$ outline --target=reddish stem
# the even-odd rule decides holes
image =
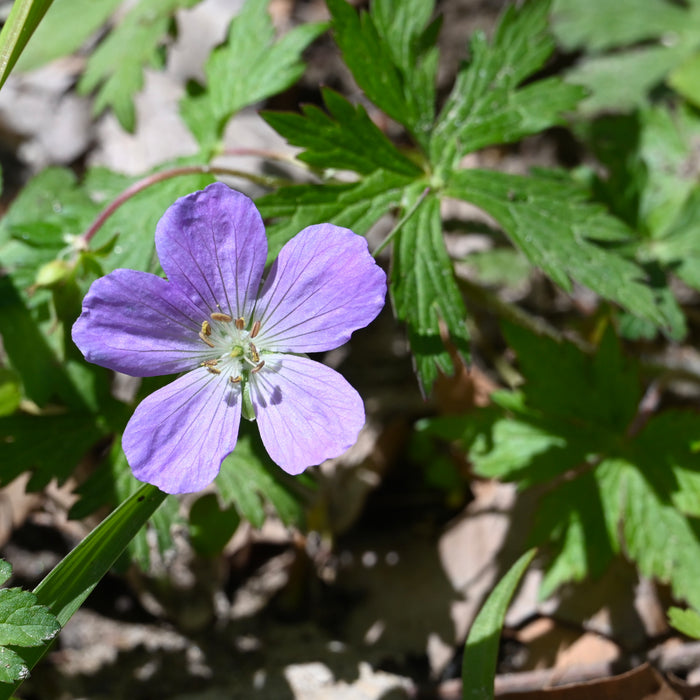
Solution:
[[[87,248],[89,242],[110,216],[129,199],[145,189],[159,182],[176,177],[193,174],[218,174],[244,178],[265,186],[269,186],[282,183],[281,179],[265,176],[260,176],[224,167],[204,165],[191,165],[160,171],[148,176],[134,183],[121,193],[117,198],[104,208],[82,236],[82,245]]]

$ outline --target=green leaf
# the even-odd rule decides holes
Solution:
[[[108,35],[90,57],[85,71],[78,85],[79,93],[84,94],[97,90],[94,108],[95,115],[99,115],[107,108],[112,108],[123,128],[130,132],[134,130],[136,118],[133,97],[143,86],[143,71],[145,66],[162,67],[163,61],[161,46],[164,38],[170,30],[172,20],[176,10],[193,6],[200,0],[141,0]]]
[[[529,278],[533,268],[519,250],[508,248],[495,248],[490,250],[472,252],[462,261],[474,270],[475,277],[483,285],[497,285],[509,287],[516,287],[525,282]]]
[[[109,403],[109,371],[95,366],[88,366],[74,358],[78,351],[66,337],[66,329],[52,317],[46,303],[41,301],[42,294],[38,293],[31,300],[36,306],[30,307],[16,289],[10,275],[0,278],[0,331],[3,335],[4,349],[11,366],[21,376],[25,395],[40,406],[44,406],[51,400],[60,399],[66,406],[83,413],[96,409],[98,402]]]
[[[409,108],[416,113],[415,125],[409,128],[414,132],[419,143],[426,146],[432,127],[435,114],[438,60],[439,56],[437,45],[442,18],[429,22],[434,10],[434,0],[406,0],[398,4],[391,0],[375,0],[371,5],[371,16],[382,44],[388,48],[394,64],[398,69],[403,83],[404,96]]]
[[[139,490],[143,484],[134,478],[121,446],[121,435],[116,435],[106,460],[99,464],[91,476],[77,488],[80,499],[72,507],[69,513],[70,519],[79,519],[89,516],[103,506],[115,507],[126,500]],[[138,532],[129,543],[127,548],[128,562],[135,562],[143,571],[149,571],[154,539],[157,551],[162,555],[173,547],[171,532],[173,527],[184,524],[179,512],[179,502],[175,497],[169,496],[154,514],[147,525]]]
[[[629,45],[660,38],[665,31],[681,32],[688,21],[687,14],[683,7],[666,0],[644,0],[643,4],[635,0],[618,0],[614,4],[602,0],[553,0],[552,9],[552,22],[553,30],[559,42],[569,51],[584,48],[593,53],[623,45]]]
[[[0,645],[4,646],[11,645],[24,647],[37,646],[49,639],[53,638],[59,629],[58,621],[44,606],[36,605],[36,595],[18,588],[0,589]]]
[[[522,577],[536,554],[536,550],[532,549],[525,553],[516,561],[490,594],[473,622],[466,641],[462,664],[462,700],[486,700],[494,698],[494,685],[501,632],[508,607]]]
[[[328,169],[344,169],[367,175],[381,169],[407,176],[419,177],[424,173],[418,166],[399,152],[379,128],[371,120],[361,105],[354,107],[339,94],[329,89],[321,89],[328,115],[314,105],[302,106],[303,114],[272,112],[262,112],[263,118],[292,145],[305,149],[297,158],[317,168]]]
[[[0,683],[11,683],[22,680],[28,675],[29,669],[17,651],[5,648],[9,645],[17,647],[33,647],[38,646],[51,639],[58,633],[60,626],[56,618],[43,605],[37,605],[37,599],[33,593],[17,588],[2,588],[0,592]],[[10,577],[12,570],[7,562],[0,560],[0,584],[4,584]],[[4,691],[0,686],[0,694]]]
[[[682,609],[674,607],[669,609],[669,621],[671,625],[685,635],[693,638],[700,639],[700,615],[697,611],[689,609]]]
[[[0,483],[5,485],[24,472],[32,471],[33,475],[27,487],[30,491],[44,488],[54,477],[60,484],[73,472],[80,460],[105,432],[94,415],[73,412],[62,415],[33,416],[19,414],[0,418],[0,435],[2,435],[3,457],[3,468],[0,477]]]
[[[272,24],[268,11],[269,0],[249,0],[231,23],[226,42],[212,52],[205,67],[207,82],[206,92],[195,85],[189,87],[189,94],[181,101],[181,115],[204,150],[215,148],[229,119],[245,106],[252,105],[284,90],[298,80],[305,70],[300,57],[305,48],[327,28],[323,23],[306,23],[290,31],[276,41]]]
[[[628,112],[646,105],[649,101],[649,94],[662,83],[665,77],[673,67],[683,60],[686,52],[682,46],[667,47],[652,45],[633,48],[620,52],[592,57],[583,61],[570,70],[566,75],[567,82],[583,87],[588,95],[587,99],[581,102],[578,110],[583,116],[599,113],[603,111],[619,113]]]
[[[371,13],[359,13],[345,0],[326,0],[333,22],[334,36],[355,79],[370,100],[388,115],[406,127],[421,145],[426,146],[434,115],[435,93],[435,76],[438,58],[435,41],[439,23],[425,25],[433,12],[434,0],[408,0],[399,4],[383,0],[373,3]]]
[[[29,288],[35,281],[38,268],[56,258],[60,251],[69,260],[75,237],[82,233],[99,211],[99,206],[78,185],[75,175],[70,170],[59,168],[48,168],[30,180],[15,199],[0,223],[0,264],[11,276],[15,284],[22,290]]]
[[[54,0],[15,0],[0,33],[0,87],[2,87],[30,38]]]
[[[610,3],[605,0],[554,0],[552,18],[553,29],[559,42],[568,50],[585,49],[582,60],[567,73],[567,79],[586,88],[590,96],[581,105],[580,112],[587,113],[606,111],[624,112],[645,105],[650,101],[650,92],[671,75],[683,74],[682,65],[690,66],[700,40],[700,3],[679,4],[668,0],[649,0],[642,3],[632,0]]]
[[[655,240],[649,244],[649,253],[687,284],[700,291],[700,240],[698,224],[700,220],[700,187],[696,187],[690,195],[684,207],[670,229],[664,237]]]
[[[10,578],[12,574],[12,566],[6,561],[0,558],[0,585],[5,584]]]
[[[509,325],[504,331],[509,345],[516,351],[525,383],[518,392],[495,392],[493,401],[508,411],[508,417],[499,417],[494,409],[467,418],[435,419],[422,426],[423,431],[452,438],[458,435],[479,475],[515,481],[521,487],[548,483],[548,493],[540,500],[530,537],[534,544],[550,544],[552,557],[540,593],[545,596],[562,583],[599,575],[616,553],[625,552],[644,574],[670,584],[674,594],[697,606],[700,596],[696,585],[700,572],[700,455],[696,448],[700,419],[691,411],[666,411],[652,417],[641,430],[639,425],[640,383],[636,368],[623,355],[610,329],[606,332],[594,357],[586,355],[570,344],[559,344]]]
[[[12,415],[19,406],[22,397],[21,392],[20,378],[14,371],[0,367],[0,416]]]
[[[668,323],[659,306],[654,291],[645,281],[644,270],[612,249],[599,246],[595,241],[619,241],[632,235],[620,221],[608,215],[602,207],[586,202],[586,192],[570,181],[540,175],[525,177],[490,171],[473,169],[453,172],[447,187],[447,195],[471,202],[495,218],[514,243],[521,249],[532,263],[542,269],[557,284],[567,291],[571,289],[571,280],[575,280],[605,298],[615,302],[635,315],[659,325]]]
[[[674,596],[687,601],[696,607],[700,606],[700,594],[697,583],[700,572],[700,520],[684,515],[672,502],[679,492],[673,473],[663,469],[663,465],[640,461],[636,464],[626,460],[606,460],[596,471],[609,529],[614,525],[622,532],[621,538],[629,557],[636,562],[642,575],[656,578],[670,585]],[[693,458],[689,455],[685,460],[693,462],[697,471],[697,455]],[[669,435],[664,440],[672,440]]]
[[[189,514],[189,523],[190,539],[193,547],[200,556],[216,556],[220,554],[235,532],[240,522],[240,517],[233,506],[222,509],[219,505],[216,495],[209,493],[200,497],[192,504]]]
[[[429,194],[399,231],[395,244],[390,287],[397,317],[407,323],[409,339],[419,380],[425,394],[430,391],[439,371],[449,375],[454,373],[453,359],[441,336],[440,324],[444,323],[457,352],[464,362],[469,362],[469,336],[466,324],[466,312],[462,298],[455,281],[452,268],[443,239],[439,199]],[[414,200],[405,202],[407,210],[417,200],[416,194]]]
[[[256,203],[263,217],[277,219],[267,229],[271,257],[276,256],[283,244],[306,226],[323,222],[328,222],[349,228],[359,235],[363,235],[388,211],[402,202],[405,190],[414,180],[383,170],[378,170],[356,183],[348,184],[304,185],[284,187],[257,200]]]
[[[578,87],[564,83],[557,78],[549,78],[522,86],[523,81],[540,69],[555,47],[548,33],[547,14],[550,2],[543,2],[525,3],[519,11],[512,5],[504,12],[490,45],[483,32],[475,32],[470,41],[471,63],[459,71],[455,85],[441,112],[433,129],[430,144],[431,161],[439,172],[449,172],[465,154],[491,144],[512,142],[564,121],[561,113],[573,110],[585,93]]]
[[[700,108],[700,51],[691,56],[673,70],[668,77],[668,84],[688,101],[693,104],[696,108]]]
[[[64,626],[112,566],[139,529],[145,524],[167,495],[151,485],[144,484],[104,520],[86,537],[43,579],[34,592],[39,603],[48,607],[60,625]],[[48,649],[48,644],[26,650],[24,656],[27,666],[30,670],[41,658]],[[0,698],[4,700],[19,684],[15,683],[12,689],[0,688]]]
[[[611,531],[600,492],[600,486],[594,474],[585,474],[561,484],[539,501],[529,541],[542,543],[549,542],[551,558],[539,590],[540,600],[549,597],[559,586],[573,581],[579,582],[600,577],[620,550],[621,545],[615,531]],[[575,460],[568,459],[566,463],[575,464]]]
[[[15,651],[0,646],[0,684],[8,684],[17,681],[21,681],[29,675],[29,671],[23,659]],[[4,687],[0,685],[0,697],[2,697]]]
[[[101,0],[97,3],[92,0],[54,0],[43,21],[39,26],[28,44],[17,65],[18,70],[23,71],[33,70],[55,59],[72,53],[81,47],[83,43],[103,25],[123,0]],[[79,16],[80,22],[75,21]]]
[[[265,500],[272,505],[283,522],[288,525],[301,525],[304,518],[304,512],[300,503],[281,482],[283,476],[281,470],[271,462],[259,440],[243,433],[239,438],[235,449],[222,463],[221,470],[215,481],[224,505],[233,504],[242,516],[258,529],[262,526],[266,518]]]
[[[672,227],[692,192],[698,190],[697,167],[693,167],[693,149],[700,139],[700,117],[692,110],[680,105],[673,111],[665,107],[654,107],[643,110],[640,115],[641,125],[639,152],[641,160],[646,167],[647,179],[640,203],[640,218],[653,237],[660,237]]]

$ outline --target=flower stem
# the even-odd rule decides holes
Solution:
[[[375,259],[379,254],[391,241],[404,225],[412,216],[427,196],[431,189],[430,187],[426,187],[416,201],[394,227],[375,250],[372,255]]]
[[[116,199],[103,209],[90,226],[82,236],[82,244],[86,249],[89,242],[110,216],[127,201],[138,193],[159,182],[173,178],[193,174],[202,174],[225,175],[243,178],[260,185],[267,187],[278,185],[283,183],[282,179],[269,176],[258,175],[220,166],[202,165],[183,166],[157,172],[134,183],[120,194]]]

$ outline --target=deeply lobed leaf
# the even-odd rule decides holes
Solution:
[[[359,14],[346,0],[326,0],[332,17],[334,37],[355,79],[370,100],[388,115],[406,127],[420,145],[426,147],[434,115],[435,105],[435,79],[438,55],[435,45],[438,23],[426,24],[433,12],[434,0],[410,0],[397,4],[381,0],[372,4],[371,12]]]
[[[92,55],[78,86],[80,93],[85,94],[97,89],[94,111],[97,116],[107,108],[112,108],[123,128],[130,132],[134,130],[136,119],[133,97],[143,86],[145,66],[161,67],[163,63],[160,47],[164,37],[169,30],[172,18],[176,10],[194,5],[201,0],[141,0],[109,34]]]
[[[632,261],[595,241],[622,241],[632,236],[621,221],[608,215],[602,207],[586,201],[585,192],[569,180],[533,175],[525,177],[503,173],[475,169],[453,172],[447,187],[447,194],[471,202],[495,218],[512,240],[525,254],[532,263],[538,266],[555,282],[565,290],[571,289],[571,280],[575,280],[640,317],[660,326],[670,324],[660,308],[654,290],[645,280],[645,272]]]
[[[326,29],[326,25],[322,23],[300,25],[275,41],[273,25],[268,12],[269,0],[248,0],[238,15],[232,20],[226,41],[212,52],[205,67],[208,87],[189,85],[189,94],[181,101],[181,115],[205,152],[215,149],[229,119],[241,109],[282,91],[298,80],[305,69],[300,57],[305,48]]]
[[[399,152],[379,128],[371,120],[361,105],[355,107],[337,93],[323,88],[322,93],[328,114],[312,104],[302,107],[303,114],[266,112],[262,115],[269,124],[292,145],[305,149],[297,158],[317,168],[344,169],[367,175],[381,169],[409,177],[419,177],[423,172],[420,167]]]
[[[512,5],[504,12],[490,44],[483,32],[475,32],[470,41],[471,62],[460,70],[455,84],[433,128],[429,146],[431,161],[439,173],[446,173],[457,166],[459,159],[467,153],[491,144],[517,141],[524,136],[541,131],[563,121],[562,113],[573,109],[585,93],[578,87],[566,84],[554,77],[522,86],[522,82],[542,67],[555,46],[548,32],[547,16],[549,1],[524,4],[519,11]]]

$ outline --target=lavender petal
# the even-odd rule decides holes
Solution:
[[[354,444],[365,421],[364,405],[360,396],[339,373],[310,359],[291,355],[270,355],[265,358],[267,370],[251,375],[251,395],[262,440],[272,459],[285,471],[291,474],[298,474],[310,466],[338,456]]]
[[[284,246],[271,269],[262,291],[256,310],[256,317],[261,320],[260,345],[282,352],[314,352],[332,349],[346,342],[354,331],[367,325],[375,318],[383,306],[386,292],[386,275],[370,256],[366,240],[347,229],[328,224],[307,227]]]
[[[118,269],[94,282],[84,299],[82,312],[72,328],[73,340],[88,361],[123,373],[141,377],[163,375],[191,369],[207,356],[210,349],[198,337],[203,315],[182,293],[169,282],[152,274],[124,269]]]
[[[188,373],[144,399],[134,413],[125,430],[122,441],[124,452],[136,478],[154,485],[168,493],[189,493],[201,490],[213,481],[219,471],[222,459],[233,450],[236,444],[241,414],[240,391],[232,386],[225,376],[211,374],[204,368],[199,368]]]
[[[232,316],[248,318],[258,292],[267,254],[267,244],[262,219],[251,199],[221,183],[215,183],[202,190],[178,199],[165,213],[157,225],[156,234],[156,247],[161,264],[169,280],[180,288],[193,302],[207,313],[222,312]]]

